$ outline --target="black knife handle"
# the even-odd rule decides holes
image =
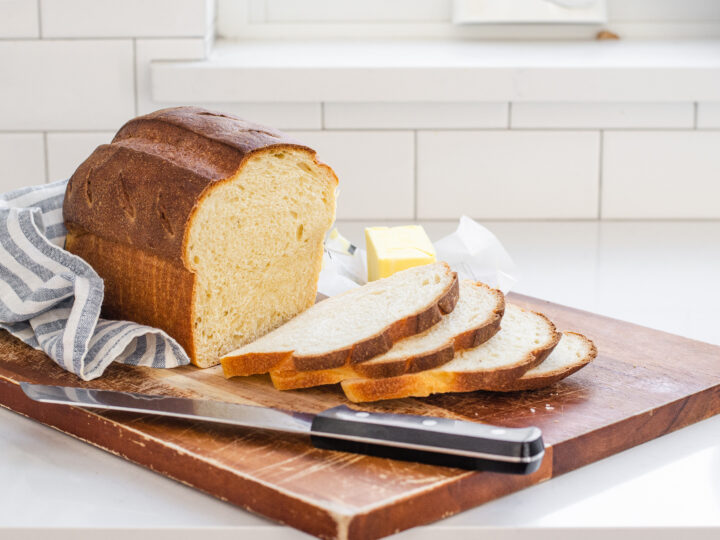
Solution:
[[[314,445],[320,448],[366,454],[376,456],[474,470],[481,470],[517,474],[530,474],[539,468],[544,452],[541,430],[535,427],[523,428],[508,428],[445,418],[357,411],[343,405],[322,412],[312,421],[311,438]]]

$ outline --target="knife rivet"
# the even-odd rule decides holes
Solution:
[[[365,412],[359,412],[355,413],[355,415],[356,417],[365,418],[369,416],[369,413]]]
[[[422,421],[422,424],[428,426],[433,426],[437,424],[437,421],[435,420],[428,419]]]

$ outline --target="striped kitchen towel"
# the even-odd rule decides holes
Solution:
[[[63,222],[62,207],[67,179],[49,184],[19,189],[0,196],[0,326],[29,345],[46,353],[59,365],[84,380],[96,379],[114,361],[126,364],[170,368],[189,363],[189,357],[178,343],[161,330],[125,321],[101,320],[100,313],[104,290],[103,281],[85,261],[63,249],[66,232]]]

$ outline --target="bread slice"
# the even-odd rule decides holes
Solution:
[[[482,389],[487,390],[506,392],[536,389],[552,385],[574,373],[592,361],[597,356],[597,349],[592,341],[580,334],[572,332],[564,332],[558,344],[553,351],[544,361],[534,368],[528,371],[520,378],[500,384],[496,386],[487,385]]]
[[[305,371],[334,368],[366,361],[389,350],[395,341],[424,331],[439,322],[443,315],[452,311],[458,301],[459,287],[457,276],[446,263],[441,262],[409,269],[320,302],[279,328],[257,340],[228,354],[221,359],[225,377],[263,373],[273,369]]]
[[[504,296],[501,292],[484,284],[470,280],[461,280],[459,290],[459,299],[453,311],[444,317],[440,322],[424,332],[399,341],[388,351],[362,363],[328,370],[305,371],[272,369],[270,373],[274,386],[280,390],[285,390],[337,383],[345,379],[361,377],[389,377],[431,369],[446,363],[452,359],[455,352],[480,345],[497,333],[505,307]]]
[[[314,304],[326,232],[334,221],[337,178],[331,169],[317,160],[315,151],[279,131],[245,121],[235,116],[193,107],[181,107],[157,111],[134,119],[121,128],[109,145],[99,146],[71,177],[62,210],[68,232],[65,249],[85,259],[104,280],[103,317],[124,319],[164,329],[184,347],[194,364],[203,368],[216,364],[224,354],[267,333]]]
[[[423,397],[434,393],[467,392],[492,387],[499,387],[518,378],[544,360],[558,343],[560,337],[553,323],[543,315],[523,309],[514,305],[507,305],[502,321],[502,328],[493,338],[478,347],[457,353],[451,361],[441,367],[417,373],[378,379],[349,379],[341,382],[342,387],[348,399],[354,402],[363,402],[414,396]]]

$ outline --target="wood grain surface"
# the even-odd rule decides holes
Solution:
[[[36,403],[26,398],[18,386],[19,381],[212,399],[315,412],[347,402],[338,388],[332,386],[285,392],[273,390],[267,375],[225,380],[219,368],[201,370],[190,366],[166,371],[113,365],[102,379],[86,383],[59,368],[43,354],[0,331],[0,404],[151,469],[254,512],[324,538],[371,539],[437,520],[611,455],[720,412],[720,347],[707,344],[519,295],[511,295],[508,300],[547,314],[560,329],[582,332],[595,341],[599,351],[596,361],[571,377],[547,389],[506,394],[476,393],[438,395],[420,399],[403,399],[351,407],[355,408],[449,417],[507,426],[540,426],[548,449],[540,470],[528,477],[469,471],[314,449],[308,437],[115,412],[99,413],[84,409]]]

